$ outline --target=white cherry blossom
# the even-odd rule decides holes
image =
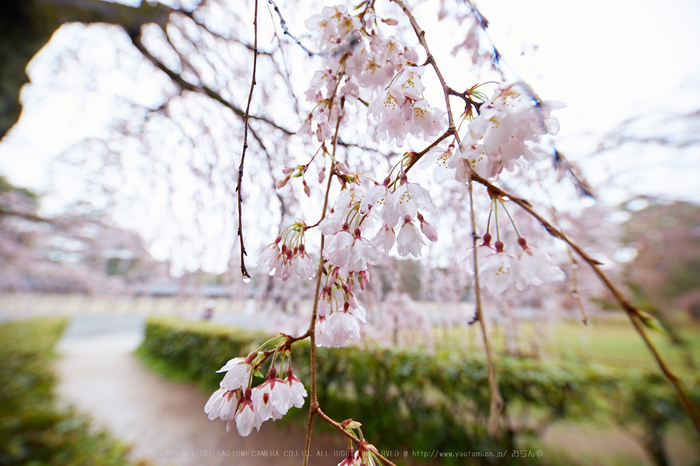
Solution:
[[[518,241],[523,249],[519,258],[519,279],[517,283],[518,289],[523,290],[530,284],[536,286],[547,283],[562,281],[567,277],[562,269],[554,265],[549,255],[543,251],[529,247],[526,242],[525,238],[520,237]]]
[[[417,214],[419,209],[425,211],[432,211],[433,205],[429,191],[418,184],[406,181],[401,184],[392,195],[390,201],[392,208],[391,217],[383,215],[381,216],[385,221],[387,226],[393,227],[402,219],[406,217],[413,219]]]
[[[463,159],[467,160],[480,175],[489,178],[495,177],[504,169],[512,172],[516,166],[527,168],[528,164],[539,159],[533,148],[539,142],[544,134],[555,134],[558,129],[558,123],[550,114],[552,110],[562,107],[558,102],[535,102],[531,96],[516,84],[499,87],[491,100],[480,106],[479,115],[468,125],[468,133],[463,141],[461,149]]]
[[[248,388],[240,402],[235,418],[235,424],[239,434],[244,437],[249,435],[252,431],[253,428],[259,429],[263,421],[255,409],[251,396],[252,389]],[[226,427],[227,433],[230,433],[233,429],[234,420],[229,420]]]
[[[262,421],[270,419],[275,414],[278,419],[284,416],[292,405],[290,387],[282,380],[276,377],[276,368],[272,366],[267,375],[265,382],[253,389],[252,394],[252,401]]]
[[[446,149],[443,147],[438,146],[434,147],[423,156],[418,167],[420,169],[428,168],[434,165],[433,178],[436,183],[441,184],[445,182],[454,172],[454,167],[451,166],[453,157],[459,158],[460,156],[458,149],[454,155],[453,153],[454,146],[450,144],[450,147]]]
[[[246,358],[238,357],[230,360],[216,373],[226,372],[226,373],[221,383],[221,387],[227,390],[235,390],[241,388],[249,387],[249,382],[252,369],[252,360],[258,354],[254,352]]]
[[[424,244],[423,236],[415,225],[410,220],[408,215],[401,228],[397,237],[397,250],[400,256],[404,257],[410,254],[416,257],[421,257],[421,249]]]
[[[396,235],[393,229],[383,225],[373,239],[371,241],[375,247],[377,249],[385,253],[389,253],[393,246],[396,240]]]
[[[304,404],[304,398],[308,395],[306,390],[303,384],[293,373],[291,366],[287,372],[287,376],[284,381],[290,388],[290,400],[291,404],[297,408],[302,408]]]
[[[240,390],[228,390],[222,387],[211,395],[205,406],[204,410],[210,420],[214,420],[218,418],[224,421],[234,420],[239,400],[236,394],[240,394]]]
[[[517,259],[501,250],[500,252],[485,256],[482,263],[483,267],[480,267],[480,287],[485,287],[490,291],[496,293],[503,293],[514,283],[518,280],[519,275]]]
[[[329,237],[324,247],[323,254],[329,263],[339,268],[346,267],[350,258],[354,241],[352,234],[345,230],[341,230]]]
[[[332,341],[332,345],[329,347],[344,347],[349,338],[356,339],[360,339],[360,330],[358,320],[352,313],[344,311],[335,311],[328,319],[328,324],[330,327],[330,337]]]

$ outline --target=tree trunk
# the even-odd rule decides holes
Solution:
[[[48,42],[55,31],[65,22],[106,23],[120,25],[131,35],[140,35],[141,26],[148,23],[155,23],[164,28],[169,16],[173,9],[162,4],[151,5],[145,2],[139,7],[132,7],[100,0],[3,0],[0,4],[0,141],[19,118],[21,110],[19,95],[22,86],[29,81],[25,71],[28,63],[39,50]]]

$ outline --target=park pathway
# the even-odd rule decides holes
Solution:
[[[265,465],[272,466],[301,465],[304,440],[304,429],[294,425],[283,425],[269,421],[264,423],[259,433],[243,438],[236,433],[226,434],[224,422],[209,421],[203,411],[207,396],[191,383],[178,383],[167,381],[144,367],[132,352],[142,340],[144,318],[136,316],[75,316],[57,348],[59,355],[54,368],[59,379],[58,390],[60,396],[93,418],[95,426],[104,429],[132,446],[131,457],[157,465]],[[338,464],[344,441],[337,435],[317,435],[312,440],[311,465]]]

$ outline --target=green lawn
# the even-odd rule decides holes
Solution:
[[[636,331],[626,316],[618,314],[596,319],[587,327],[577,321],[565,321],[554,324],[549,328],[546,324],[520,323],[515,331],[515,347],[521,355],[532,355],[538,351],[549,357],[576,358],[624,368],[657,368],[656,362],[640,335]],[[687,343],[687,349],[672,344],[667,334],[656,331],[647,331],[662,356],[676,372],[691,374],[698,371],[688,365],[688,354],[700,366],[700,324],[685,324],[680,333]],[[471,326],[433,329],[434,343],[437,349],[465,350],[471,352],[483,350],[481,331],[478,325]],[[506,352],[506,330],[501,326],[493,326],[490,330],[492,346],[497,354]]]

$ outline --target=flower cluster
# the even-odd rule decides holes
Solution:
[[[294,376],[290,364],[285,379],[278,378],[274,364],[270,367],[264,382],[256,387],[251,388],[252,375],[256,370],[261,353],[256,351],[251,353],[245,358],[240,357],[229,360],[218,372],[226,372],[218,390],[213,393],[207,402],[204,409],[210,420],[219,419],[226,422],[226,429],[229,434],[235,425],[238,432],[241,436],[248,436],[254,427],[258,431],[263,421],[270,419],[276,420],[282,418],[292,406],[300,408],[304,405],[304,399],[307,395],[305,388],[298,378]]]
[[[333,347],[345,347],[348,339],[360,339],[360,334],[359,322],[366,323],[366,311],[358,302],[352,290],[354,282],[354,276],[349,276],[346,280],[339,276],[339,269],[331,267],[329,284],[324,286],[319,297],[317,312],[317,321],[315,329],[316,346]],[[367,271],[358,273],[358,280],[364,289],[364,283],[370,279]]]
[[[364,439],[361,428],[362,424],[351,419],[347,419],[341,423],[342,429],[356,435],[360,440],[357,445],[357,451],[352,447],[346,448],[345,457],[337,466],[376,466],[381,464],[375,453],[377,448],[370,444]]]
[[[550,115],[551,111],[564,106],[558,102],[538,102],[528,93],[520,89],[520,84],[502,85],[497,89],[493,98],[480,106],[479,115],[469,123],[467,134],[462,142],[458,157],[453,158],[450,166],[457,169],[457,179],[466,181],[466,169],[460,159],[465,159],[478,174],[487,178],[494,178],[504,170],[513,171],[516,166],[526,170],[530,163],[538,160],[536,153],[536,145],[544,134],[556,134],[559,129],[558,121]]]
[[[288,226],[283,230],[282,234],[277,237],[275,241],[267,246],[261,255],[258,261],[259,265],[266,268],[271,276],[276,276],[282,280],[286,280],[290,278],[293,273],[301,279],[310,279],[314,277],[316,273],[316,266],[314,258],[307,253],[304,242],[304,233],[306,226],[302,221]]]
[[[400,147],[408,135],[421,136],[426,139],[437,136],[446,124],[445,112],[430,106],[422,96],[425,88],[420,79],[424,71],[423,66],[407,67],[400,72],[382,94],[370,104],[369,109],[370,114],[377,122],[380,139],[390,141],[394,139]]]
[[[358,240],[362,240],[362,247],[357,249],[354,263],[356,267],[350,269],[358,272],[366,269],[366,264],[375,264],[378,250],[388,254],[396,243],[398,253],[402,256],[412,255],[419,258],[421,254],[421,248],[424,244],[423,235],[433,242],[437,241],[437,233],[434,227],[427,222],[419,210],[432,211],[433,205],[429,191],[418,184],[409,182],[405,174],[401,173],[396,181],[392,183],[390,177],[368,189],[358,183],[343,191],[334,205],[328,217],[322,222],[321,231],[328,236],[347,231],[350,226],[354,226],[354,246]],[[348,244],[347,235],[342,235],[347,238],[340,242],[329,242],[324,254],[332,264],[341,267],[335,257],[338,252],[338,244]],[[360,236],[375,219],[381,221],[381,227],[369,242]],[[397,226],[399,229],[398,238],[394,230]],[[420,230],[416,225],[417,220]]]
[[[307,100],[316,104],[298,132],[307,143],[314,134],[319,142],[330,139],[339,112],[335,111],[339,99],[332,99],[338,89],[340,96],[355,102],[360,98],[372,102],[369,109],[378,126],[378,133],[387,140],[396,139],[398,145],[402,145],[407,135],[429,137],[436,136],[446,123],[445,112],[432,107],[421,97],[425,88],[420,80],[425,68],[416,66],[418,55],[393,37],[384,38],[375,26],[376,18],[373,10],[368,8],[356,15],[350,15],[344,6],[324,7],[321,14],[313,16],[306,21],[306,26],[315,33],[316,42],[324,58],[322,66],[314,75],[306,94]],[[386,24],[396,24],[395,20],[385,19]]]
[[[393,183],[389,179],[368,189],[360,182],[349,183],[342,191],[327,216],[319,224],[319,229],[327,237],[322,256],[327,260],[326,283],[319,297],[316,343],[320,346],[336,347],[345,346],[347,339],[360,337],[359,322],[366,323],[365,310],[357,302],[352,289],[356,282],[363,289],[370,280],[368,266],[376,264],[380,253],[389,253],[395,243],[400,256],[412,255],[420,258],[422,247],[425,243],[424,237],[431,241],[437,241],[437,231],[418,210],[431,210],[433,205],[428,191],[419,185],[409,182],[405,174],[401,173]],[[373,235],[367,235],[378,222],[380,227]],[[398,236],[394,230],[399,227]]]
[[[490,234],[485,233],[482,244],[476,247],[476,256],[479,264],[480,282],[480,288],[486,288],[495,293],[503,293],[512,285],[522,291],[530,285],[538,286],[544,283],[561,281],[565,279],[565,274],[561,269],[553,264],[550,257],[546,252],[529,247],[525,238],[519,236],[518,243],[521,247],[521,253],[517,258],[505,252],[505,244],[499,240],[495,242],[494,247],[490,243],[492,238]],[[470,274],[474,275],[474,249],[470,248],[460,265],[468,270]]]

